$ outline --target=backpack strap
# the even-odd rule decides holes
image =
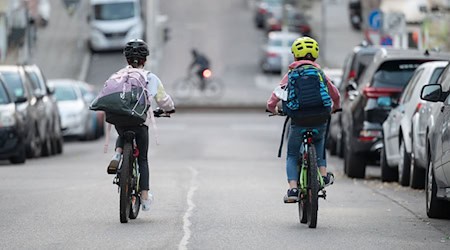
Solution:
[[[279,148],[278,153],[278,158],[281,158],[282,150],[283,145],[285,136],[286,129],[289,119],[290,119],[289,116],[286,116],[285,122],[284,122],[282,134]]]

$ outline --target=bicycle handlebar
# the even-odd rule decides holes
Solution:
[[[171,116],[171,114],[175,113],[175,110],[165,111],[159,108],[158,108],[153,111],[155,117],[163,117],[170,118]]]

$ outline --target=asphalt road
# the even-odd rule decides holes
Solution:
[[[342,161],[331,156],[328,167],[337,174],[336,184],[328,188],[328,200],[320,200],[318,228],[310,229],[298,221],[297,205],[284,205],[282,198],[287,188],[283,159],[276,156],[283,118],[269,118],[264,112],[222,112],[192,113],[179,111],[171,119],[158,119],[160,145],[156,147],[152,136],[150,150],[151,190],[155,197],[154,205],[149,213],[141,212],[137,219],[126,224],[120,224],[117,187],[112,184],[112,176],[106,174],[106,167],[111,154],[102,154],[103,141],[83,142],[74,141],[66,143],[64,155],[27,161],[26,165],[9,165],[3,161],[0,168],[0,249],[238,249],[300,249],[312,247],[322,249],[444,249],[450,247],[450,221],[427,219],[424,210],[424,192],[399,187],[395,184],[384,185],[379,182],[379,169],[369,169],[367,180],[351,180],[342,175]],[[113,136],[110,144],[112,149]]]

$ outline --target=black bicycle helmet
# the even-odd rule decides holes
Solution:
[[[144,61],[149,54],[149,51],[147,43],[140,39],[133,39],[126,43],[123,53],[127,59],[144,59]]]

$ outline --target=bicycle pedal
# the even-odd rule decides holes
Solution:
[[[285,204],[297,203],[298,201],[298,199],[294,201],[289,201],[287,197],[284,197],[283,200]]]

